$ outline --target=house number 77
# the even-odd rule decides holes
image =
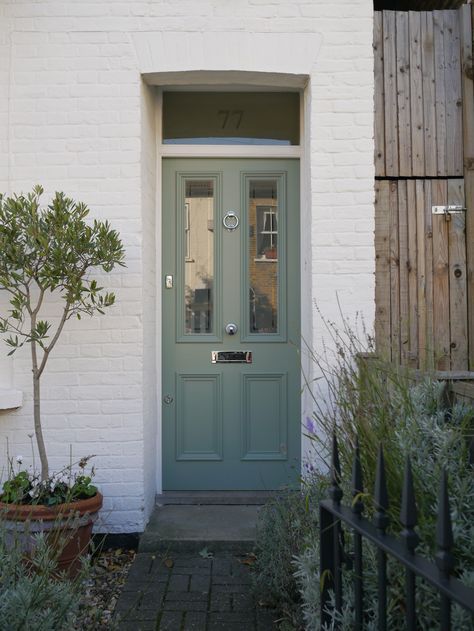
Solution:
[[[243,110],[219,110],[218,115],[222,120],[222,129],[239,129],[242,120],[243,114]]]

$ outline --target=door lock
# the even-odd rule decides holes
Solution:
[[[228,323],[225,327],[225,331],[228,335],[232,336],[236,334],[238,330],[238,328],[236,324],[234,323]]]
[[[169,405],[170,404],[173,402],[173,397],[169,394],[168,394],[163,397],[163,401],[164,403]]]

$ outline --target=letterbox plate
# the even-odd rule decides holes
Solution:
[[[239,363],[252,364],[252,351],[211,351],[211,363]]]

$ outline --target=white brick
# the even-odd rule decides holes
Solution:
[[[157,284],[154,236],[157,222],[155,168],[154,106],[140,76],[142,72],[198,69],[288,72],[309,75],[309,163],[306,170],[312,174],[301,197],[312,201],[304,212],[303,257],[308,266],[306,306],[303,311],[303,329],[318,343],[319,320],[312,310],[313,298],[328,318],[338,321],[336,290],[348,316],[362,309],[371,325],[373,308],[373,271],[372,8],[371,0],[342,1],[308,0],[169,0],[143,1],[9,0],[0,5],[0,191],[26,191],[40,181],[49,195],[59,189],[90,204],[94,216],[110,220],[121,233],[127,249],[127,268],[97,278],[117,293],[117,304],[106,316],[69,322],[56,352],[51,356],[43,381],[45,424],[52,464],[59,469],[68,459],[68,444],[74,441],[74,454],[98,453],[95,463],[106,500],[99,531],[124,532],[142,530],[160,483],[160,463],[156,402],[157,375],[153,340],[160,335],[160,311],[156,312]],[[25,405],[15,413],[1,415],[0,444],[8,437],[12,449],[30,450],[28,435],[32,430],[31,378],[28,353],[20,352],[13,362],[1,364],[0,373],[24,390]],[[165,54],[153,56],[153,49],[161,40]],[[276,36],[287,43],[272,53]],[[147,41],[144,51],[142,59],[138,41]],[[55,302],[47,303],[47,313],[54,313]]]

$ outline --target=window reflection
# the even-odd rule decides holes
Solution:
[[[278,212],[277,181],[273,179],[263,179],[259,180],[250,180],[248,206],[249,228],[249,299],[250,333],[278,333],[278,280],[279,276],[278,255]]]
[[[214,272],[214,182],[210,180],[187,180],[185,186],[184,219],[185,289],[185,334],[204,334],[213,332],[213,308],[214,298],[213,294]]]

